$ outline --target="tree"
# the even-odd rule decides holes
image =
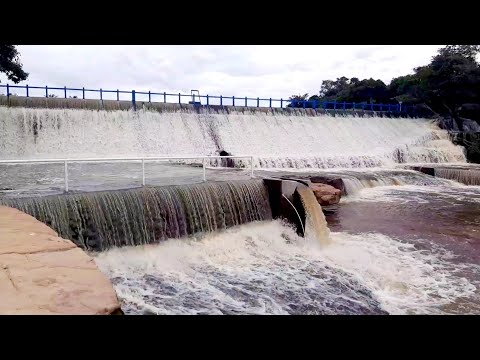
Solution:
[[[374,103],[387,102],[389,101],[389,93],[386,85],[381,80],[367,79],[361,80],[355,77],[350,79],[346,77],[341,77],[334,81],[332,80],[327,80],[323,81],[320,89],[319,96],[315,95],[308,100],[326,101],[349,102],[355,102],[359,103],[364,102]]]
[[[447,45],[446,47],[439,50],[439,55],[444,56],[452,56],[454,55],[462,57],[472,61],[476,62],[476,57],[480,50],[480,45]]]
[[[297,95],[293,95],[289,97],[290,103],[286,106],[289,107],[303,107],[303,102],[308,100],[309,93],[306,93],[302,95],[301,94]]]
[[[22,67],[23,66],[20,60],[20,55],[15,45],[0,45],[0,73],[5,73],[8,79],[12,81],[16,84],[27,79],[29,74],[24,71]]]
[[[439,50],[428,65],[414,69],[414,74],[393,79],[389,86],[391,96],[400,101],[424,105],[437,115],[448,116],[456,120],[460,129],[464,120],[459,112],[464,104],[480,104],[480,67],[476,59],[480,46],[474,45],[449,45]]]

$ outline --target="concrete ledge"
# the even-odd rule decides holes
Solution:
[[[99,270],[93,259],[70,241],[58,237],[57,233],[47,226],[29,215],[12,208],[0,206],[0,314],[84,314],[84,315],[121,313],[119,302],[114,289],[107,277]]]

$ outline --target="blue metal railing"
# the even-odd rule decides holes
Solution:
[[[0,84],[0,88],[6,88],[6,96],[16,96],[10,92],[14,89],[25,89],[25,93],[26,97],[31,97],[31,90],[40,90],[44,91],[44,96],[48,98],[54,95],[48,91],[61,91],[64,98],[73,92],[81,94],[81,99],[88,99],[85,95],[92,92],[99,93],[99,100],[104,100],[104,95],[109,94],[116,94],[115,98],[110,100],[120,101],[120,94],[129,94],[127,102],[131,100],[134,111],[136,108],[136,104],[138,100],[138,95],[148,96],[148,102],[152,103],[152,97],[159,96],[162,101],[155,101],[153,102],[173,103],[177,103],[181,104],[183,99],[187,98],[192,104],[197,105],[201,102],[201,106],[229,106],[260,107],[260,102],[266,105],[261,107],[279,108],[291,107],[294,108],[305,108],[331,110],[359,110],[382,111],[405,113],[415,112],[415,106],[411,105],[373,103],[335,102],[337,101],[326,102],[302,100],[262,98],[253,98],[245,97],[184,94],[174,94],[163,92],[142,92],[133,90],[129,91],[121,90],[89,89],[83,88],[51,87],[47,86],[43,87],[24,85],[18,85]],[[167,101],[167,96],[170,100],[173,96],[176,101]]]

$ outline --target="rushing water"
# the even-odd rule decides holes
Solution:
[[[168,241],[158,246],[115,249],[99,254],[96,258],[97,263],[113,280],[128,313],[190,314],[380,314],[385,312],[393,314],[480,314],[480,187],[467,186],[409,171],[391,170],[390,178],[397,174],[403,175],[403,184],[364,186],[343,199],[336,212],[327,217],[330,230],[328,246],[312,231],[305,239],[300,237],[288,226],[278,221],[258,222],[199,237]],[[379,173],[386,177],[389,171],[384,169]],[[375,170],[365,174],[371,177]]]
[[[460,299],[475,295],[476,288],[472,281],[464,277],[461,271],[470,270],[469,265],[455,265],[449,261],[450,253],[440,249],[422,250],[413,245],[380,233],[356,235],[340,232],[331,233],[332,244],[322,248],[315,239],[298,237],[292,229],[276,221],[249,224],[230,229],[225,232],[207,235],[201,239],[193,238],[169,241],[153,247],[131,247],[111,250],[96,255],[96,262],[113,281],[127,313],[182,314],[375,314],[438,313],[447,312],[443,308]]]
[[[191,234],[211,232],[244,223],[272,218],[267,192],[261,180],[243,181],[217,182],[184,186],[149,187],[122,191],[96,192],[41,197],[0,199],[0,204],[11,206],[31,215],[50,226],[62,237],[73,240],[77,245],[85,249],[103,250],[113,246],[148,244],[155,243],[168,238],[177,238]]]
[[[466,163],[462,148],[452,144],[447,133],[426,119],[395,119],[383,117],[317,116],[255,112],[196,112],[109,111],[8,108],[0,107],[0,159],[119,156],[210,155],[224,150],[234,154],[255,155],[255,177],[284,177],[302,179],[317,175],[341,180],[345,187],[344,198],[325,218],[311,191],[299,192],[307,212],[306,237],[302,239],[288,224],[272,219],[266,193],[261,180],[249,180],[248,162],[236,162],[237,169],[219,169],[217,162],[208,163],[207,178],[213,182],[202,183],[202,167],[162,162],[146,163],[147,188],[141,188],[141,163],[69,164],[69,186],[73,193],[62,196],[64,181],[62,165],[0,165],[0,202],[20,208],[52,226],[56,231],[87,249],[105,251],[92,253],[99,267],[112,279],[125,311],[132,314],[480,314],[480,204],[479,167]],[[414,163],[434,168],[436,178],[407,168]]]
[[[447,133],[427,119],[317,115],[312,117],[304,113],[266,113],[259,111],[246,112],[228,111],[218,113],[208,112],[105,111],[62,109],[43,109],[8,107],[0,107],[0,159],[63,158],[67,153],[70,158],[97,157],[107,153],[109,157],[140,156],[155,156],[210,155],[223,150],[236,155],[255,155],[257,168],[350,168],[380,166],[409,162],[428,162],[439,163],[465,161],[463,148],[453,145]],[[245,166],[245,160],[237,160],[237,166]]]

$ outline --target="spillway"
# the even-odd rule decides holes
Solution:
[[[61,158],[67,156],[72,158],[95,157],[105,154],[112,157],[212,155],[224,151],[236,155],[254,155],[256,168],[354,168],[388,166],[398,163],[422,162],[437,163],[466,162],[463,148],[452,143],[447,132],[441,129],[432,121],[425,119],[399,118],[368,116],[313,114],[306,112],[291,112],[182,110],[166,112],[147,110],[134,111],[120,110],[53,109],[12,107],[0,107],[0,159]],[[245,160],[236,160],[236,166],[245,166]]]

